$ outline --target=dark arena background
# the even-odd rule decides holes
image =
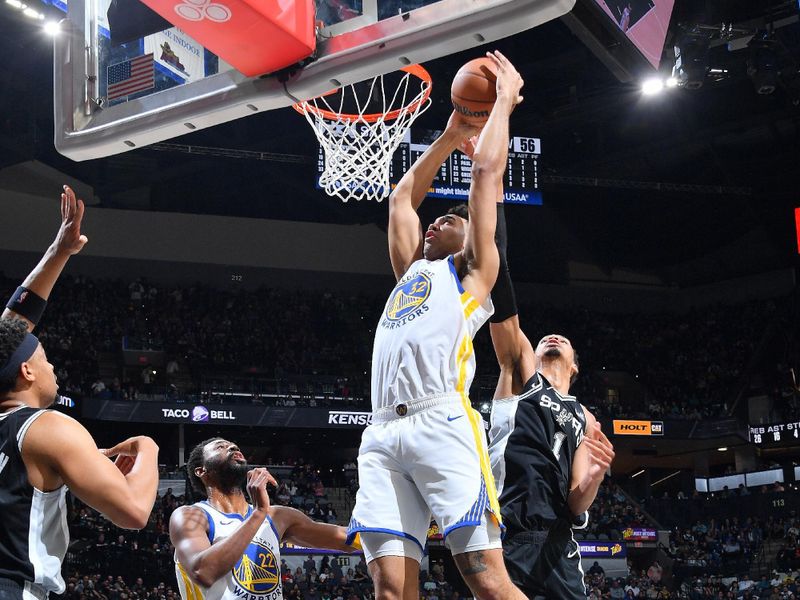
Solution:
[[[450,113],[449,83],[461,64],[493,47],[504,51],[525,78],[524,102],[511,117],[511,135],[538,145],[517,144],[514,168],[528,168],[507,208],[509,265],[517,289],[523,330],[533,339],[555,331],[568,336],[581,356],[580,376],[571,391],[597,416],[616,449],[616,459],[591,510],[588,528],[578,533],[589,598],[797,598],[800,565],[800,306],[797,284],[800,242],[800,5],[794,0],[675,0],[656,68],[635,36],[661,2],[634,2],[627,31],[618,25],[628,2],[578,2],[570,14],[515,36],[429,62],[434,100],[394,159],[394,180],[443,127]],[[90,241],[57,283],[38,333],[56,369],[64,402],[57,408],[81,421],[104,448],[132,435],[148,434],[160,445],[160,492],[146,529],[122,531],[70,497],[70,545],[64,566],[68,600],[175,600],[178,596],[167,523],[173,510],[193,499],[182,467],[192,446],[216,435],[238,442],[250,464],[266,466],[279,482],[271,501],[299,508],[318,520],[347,525],[359,484],[356,463],[361,433],[371,418],[369,377],[373,335],[385,298],[394,285],[386,249],[387,202],[339,202],[318,190],[319,145],[302,117],[289,108],[268,111],[114,156],[74,163],[53,148],[53,49],[41,25],[64,17],[60,3],[4,1],[0,12],[0,290],[7,298],[35,264],[58,225],[57,197],[66,182],[87,202],[84,230]],[[281,576],[285,599],[368,600],[374,595],[362,556],[285,548]],[[471,597],[434,527],[420,578],[420,598],[457,600]],[[498,370],[486,327],[475,339],[478,370],[470,395],[474,407],[488,417]],[[420,210],[424,226],[452,204],[457,181],[444,182]]]

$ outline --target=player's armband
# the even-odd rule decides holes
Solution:
[[[493,323],[499,323],[517,314],[518,312],[514,291],[508,267],[506,253],[507,240],[506,223],[503,204],[497,203],[497,221],[495,239],[499,255],[499,268],[497,280],[491,292],[491,297],[495,312],[489,320]]]
[[[41,318],[47,305],[47,301],[23,286],[19,286],[5,307],[28,320],[35,326]]]

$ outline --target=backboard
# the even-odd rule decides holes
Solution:
[[[110,28],[107,14],[112,0],[67,0],[48,0],[68,11],[54,45],[54,72],[55,147],[64,155],[78,161],[112,155],[260,112],[290,106],[299,99],[315,97],[335,88],[464,50],[527,30],[569,12],[576,0],[316,0],[316,53],[303,64],[255,77],[247,77],[176,27],[163,22],[163,29],[120,43],[115,31]],[[182,0],[185,5],[204,4],[209,19],[215,16],[210,8],[226,9],[221,0]],[[293,0],[268,0],[279,5]]]

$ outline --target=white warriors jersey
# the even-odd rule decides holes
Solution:
[[[494,311],[490,298],[481,306],[470,293],[464,290],[457,275],[452,255],[446,259],[431,261],[423,259],[414,262],[399,280],[389,297],[376,329],[372,361],[371,393],[373,411],[396,404],[433,396],[468,392],[475,370],[475,360],[472,343],[475,334]]]
[[[175,556],[176,577],[182,600],[283,600],[280,566],[280,540],[271,518],[267,516],[240,559],[229,573],[207,588],[198,585],[191,580],[184,568]],[[192,505],[205,511],[209,526],[209,540],[212,544],[234,533],[252,512],[253,508],[249,505],[247,516],[224,513],[214,508],[206,500]]]

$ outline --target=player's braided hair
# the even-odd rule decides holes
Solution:
[[[23,341],[27,334],[27,325],[24,321],[17,319],[0,319],[0,367],[6,364],[13,354]],[[0,396],[4,395],[12,391],[16,384],[16,373],[0,381]]]

